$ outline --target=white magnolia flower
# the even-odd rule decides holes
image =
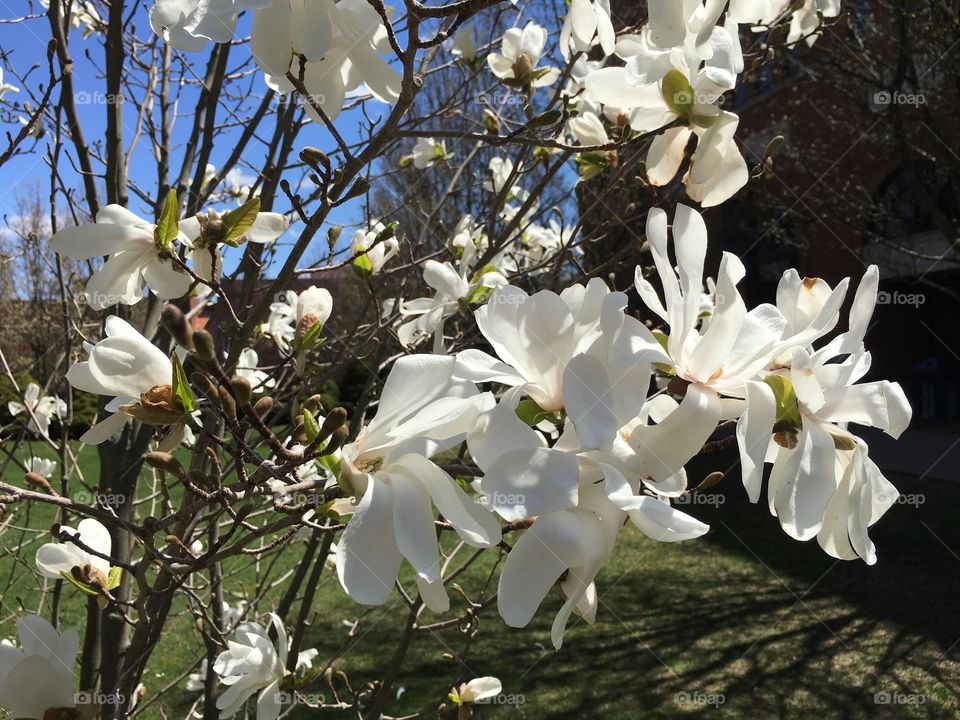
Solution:
[[[299,62],[292,62],[295,55],[306,57],[303,80],[313,102],[305,102],[304,109],[317,122],[323,121],[313,104],[319,106],[331,121],[337,117],[349,92],[365,87],[375,99],[388,103],[394,103],[400,95],[401,77],[381,55],[392,52],[386,30],[377,11],[364,0],[351,0],[308,2],[301,0],[278,0],[270,6],[256,11],[251,37],[251,49],[258,63],[267,75],[267,85],[280,92],[289,93],[295,88],[285,75],[291,68],[299,75]]]
[[[841,0],[804,0],[798,3],[787,0],[768,0],[764,4],[753,0],[742,0],[741,4],[749,6],[756,5],[750,12],[741,11],[739,22],[752,22],[757,19],[756,13],[763,5],[766,11],[759,16],[758,30],[775,23],[788,12],[790,23],[786,43],[791,46],[803,38],[807,46],[812,46],[819,36],[817,31],[821,23],[820,18],[837,18],[841,11]]]
[[[848,430],[847,423],[875,427],[896,438],[907,428],[913,413],[900,385],[886,381],[858,383],[870,368],[870,356],[863,347],[863,339],[876,303],[879,274],[875,265],[870,267],[862,280],[851,305],[847,330],[816,351],[807,340],[812,326],[820,336],[831,329],[847,283],[834,290],[814,280],[803,283],[811,292],[798,295],[809,303],[791,318],[796,331],[797,315],[813,316],[813,320],[800,320],[801,332],[790,336],[791,348],[777,357],[772,374],[748,388],[748,405],[737,429],[746,486],[753,502],[760,496],[763,461],[773,462],[768,489],[769,507],[789,536],[806,541],[815,535],[828,553],[843,560],[860,557],[869,564],[876,563],[876,553],[866,531],[896,501],[898,493],[869,458],[867,445]],[[791,295],[792,274],[786,273],[777,301],[784,304]]]
[[[458,704],[477,703],[498,696],[502,691],[502,683],[498,678],[490,676],[475,678],[465,683],[461,683],[458,688],[454,688],[451,694],[451,698]]]
[[[536,67],[542,56],[548,35],[545,28],[529,21],[524,28],[512,28],[504,32],[501,43],[501,54],[491,53],[487,58],[489,66],[494,75],[501,79],[511,81],[522,87],[541,87],[550,85],[559,78],[559,69],[552,67]]]
[[[572,0],[560,34],[560,48],[564,58],[569,60],[571,51],[580,53],[589,51],[595,44],[599,44],[605,57],[614,53],[616,38],[611,16],[609,0]]]
[[[568,126],[580,145],[603,145],[608,144],[610,140],[605,128],[597,115],[589,111],[584,111],[568,121]]]
[[[87,577],[98,582],[103,588],[107,588],[107,580],[110,570],[109,560],[98,555],[110,555],[112,544],[110,533],[105,526],[95,519],[88,518],[81,521],[75,529],[61,525],[61,531],[78,540],[85,546],[98,553],[94,554],[71,542],[46,543],[39,548],[36,554],[36,566],[43,576],[51,579],[60,580],[64,574],[70,575],[72,568],[90,566],[86,573]]]
[[[28,418],[28,429],[45,437],[49,435],[49,425],[52,420],[60,421],[68,409],[66,402],[56,395],[40,396],[40,387],[35,383],[29,383],[24,392],[23,402],[8,401],[8,410],[14,416],[24,412]]]
[[[105,338],[94,345],[84,344],[89,356],[87,361],[75,363],[65,375],[72,386],[82,391],[113,397],[105,408],[109,415],[90,428],[81,438],[83,443],[98,444],[120,431],[131,415],[122,408],[141,401],[141,395],[170,388],[173,371],[172,363],[166,355],[121,318],[111,315],[105,322]]]
[[[207,659],[203,658],[197,668],[196,672],[188,674],[185,689],[189,692],[202,692],[205,688],[205,683],[208,666]]]
[[[244,10],[266,7],[272,3],[268,0],[157,0],[150,11],[150,23],[154,32],[172,46],[180,50],[189,51],[201,51],[209,40],[220,43],[232,41],[239,13]]]
[[[283,292],[278,302],[271,304],[269,320],[262,326],[262,331],[272,337],[281,351],[286,352],[297,349],[298,341],[311,332],[318,324],[322,327],[332,314],[333,299],[328,289],[312,286],[299,293],[289,290]]]
[[[568,618],[574,611],[593,623],[597,608],[595,577],[613,549],[618,532],[628,518],[642,532],[655,541],[674,542],[700,537],[709,527],[668,505],[667,501],[640,491],[638,479],[631,483],[609,462],[616,462],[614,451],[599,451],[583,447],[571,423],[554,446],[547,448],[543,437],[516,417],[516,403],[519,387],[507,392],[494,409],[486,413],[468,440],[471,454],[485,472],[480,485],[489,503],[508,520],[536,517],[534,524],[519,538],[508,556],[498,587],[498,608],[505,622],[512,627],[524,627],[532,618],[540,604],[561,577],[560,588],[566,600],[555,619],[550,636],[559,650]],[[634,368],[639,376],[622,383],[608,381],[608,390],[633,396],[640,391],[643,377],[649,377],[649,366]],[[605,398],[600,403],[612,414],[629,415],[628,405]],[[615,304],[609,303],[608,312],[612,315]]]
[[[191,283],[189,275],[176,269],[171,260],[171,249],[159,249],[154,238],[154,224],[144,220],[119,205],[107,205],[98,212],[95,223],[83,226],[66,228],[57,232],[50,242],[51,248],[61,254],[79,260],[86,260],[109,254],[107,262],[96,271],[87,283],[85,291],[86,302],[94,309],[101,310],[118,303],[130,305],[138,303],[142,299],[144,282],[161,300],[179,298],[187,292]],[[182,233],[177,239],[184,241]]]
[[[26,463],[27,471],[35,473],[47,479],[51,478],[56,467],[57,462],[47,459],[34,456]]]
[[[270,612],[270,622],[277,635],[276,647],[270,639],[267,629],[254,622],[243,623],[236,630],[234,640],[228,642],[228,648],[217,657],[214,664],[214,670],[221,678],[221,683],[229,687],[218,697],[216,704],[222,719],[233,717],[253,694],[259,693],[256,720],[276,720],[281,710],[282,695],[279,684],[287,675],[286,665],[288,649],[287,634],[279,617]]]
[[[417,140],[409,157],[415,168],[422,170],[432,165],[448,160],[452,158],[452,154],[448,154],[444,141],[437,142],[432,138],[421,137]]]
[[[437,292],[432,298],[422,298],[407,302],[401,302],[399,306],[400,316],[410,318],[398,327],[398,338],[405,347],[412,347],[432,334],[435,338],[434,352],[439,353],[443,351],[443,326],[445,319],[459,312],[461,304],[483,299],[484,290],[488,290],[507,284],[507,278],[494,267],[487,266],[472,274],[472,267],[477,258],[475,244],[467,243],[459,262],[459,273],[450,262],[441,263],[430,259],[424,264],[423,275],[425,282]]]
[[[443,583],[432,504],[455,529],[463,541],[474,547],[490,547],[500,541],[500,525],[489,511],[473,500],[448,474],[428,458],[458,444],[474,424],[479,413],[493,405],[492,395],[478,393],[474,384],[453,378],[454,357],[427,355],[411,355],[400,358],[392,368],[382,390],[376,416],[341,453],[341,467],[360,500],[339,541],[336,554],[336,568],[341,583],[348,595],[358,602],[375,605],[385,603],[395,582],[402,559],[406,558],[417,572],[417,585],[427,607],[440,613],[450,605]]]
[[[394,235],[377,243],[377,238],[387,228],[380,222],[375,220],[369,231],[357,230],[351,242],[351,254],[356,255],[361,252],[368,251],[362,256],[369,264],[368,272],[372,275],[379,274],[386,262],[399,252],[399,241]],[[363,267],[368,263],[362,263]]]
[[[451,52],[454,56],[468,62],[474,61],[477,55],[476,36],[474,28],[471,24],[465,24],[456,32],[453,38]]]
[[[254,393],[258,393],[263,392],[267,389],[274,387],[275,383],[275,378],[271,377],[266,371],[258,369],[259,356],[253,348],[245,348],[240,354],[237,366],[234,374],[249,381]]]
[[[10,720],[27,719],[36,720],[48,717],[49,711],[72,710],[76,707],[73,675],[79,648],[79,636],[76,630],[70,629],[60,633],[47,621],[39,616],[31,615],[17,620],[20,649],[7,641],[0,642],[0,707],[7,709]]]
[[[20,88],[4,81],[4,72],[2,67],[0,67],[0,99],[2,99],[6,93],[20,93]]]
[[[695,23],[680,25],[679,36],[674,27],[683,15],[672,16],[688,3],[670,2],[662,14],[651,11],[651,21],[637,41],[629,46],[626,66],[600,69],[590,74],[585,82],[590,98],[607,106],[628,111],[630,125],[638,133],[649,133],[679,119],[687,120],[687,124],[667,129],[654,139],[646,159],[648,179],[655,186],[667,185],[676,176],[691,138],[697,136],[697,147],[684,180],[688,195],[705,207],[720,204],[737,192],[748,180],[747,166],[733,137],[740,120],[735,114],[720,110],[717,105],[721,95],[735,87],[737,74],[744,69],[736,21],[728,20],[725,26],[707,24],[708,32]]]
[[[510,158],[494,157],[488,163],[489,178],[483,182],[483,187],[488,191],[499,194],[504,189],[514,173],[514,164]],[[519,186],[513,185],[508,195],[509,196],[526,198],[526,194]],[[517,174],[519,175],[521,171],[518,167]]]
[[[658,357],[663,354],[650,332],[637,321],[620,313],[627,302],[622,293],[611,293],[602,280],[594,278],[586,285],[572,285],[559,294],[544,290],[530,296],[517,287],[506,285],[495,290],[486,304],[475,313],[477,325],[500,359],[474,348],[458,353],[458,376],[476,382],[499,382],[513,386],[522,385],[526,394],[549,414],[565,408],[570,413],[568,390],[578,392],[580,388],[574,386],[574,373],[567,374],[567,367],[573,359],[586,353],[603,332],[601,320],[605,307],[618,343],[634,342],[639,358],[645,350],[650,350]],[[627,416],[624,421],[638,412],[646,393],[644,388],[633,414]]]
[[[218,211],[211,209],[203,213],[179,221],[179,227],[188,256],[191,260],[195,274],[202,279],[219,281],[222,268],[222,235],[222,218],[226,211]],[[273,242],[288,229],[289,222],[282,214],[270,212],[259,212],[249,229],[236,242],[246,241],[261,244]]]

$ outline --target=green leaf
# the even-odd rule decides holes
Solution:
[[[320,335],[323,325],[320,321],[311,326],[298,342],[298,349],[312,350],[319,346],[323,341]]]
[[[223,242],[233,247],[238,247],[243,236],[252,226],[255,221],[260,210],[260,197],[249,198],[243,205],[224,214],[221,220],[223,224]]]
[[[119,586],[122,580],[123,569],[114,565],[109,571],[107,585],[107,590],[110,591]]]
[[[663,77],[661,88],[662,96],[668,107],[679,115],[685,117],[689,116],[694,106],[695,93],[688,79],[684,73],[676,69],[672,69]]]
[[[353,261],[354,267],[359,271],[361,275],[367,275],[371,273],[373,268],[372,263],[367,254],[357,256]]]
[[[91,597],[98,597],[100,594],[99,590],[77,580],[69,573],[61,570],[61,576],[84,594]]]
[[[303,421],[304,431],[307,441],[312,443],[317,437],[320,431],[320,427],[313,413],[308,408],[303,408]]]
[[[175,407],[187,414],[192,413],[196,408],[196,401],[186,375],[179,358],[175,351],[171,357],[173,367],[172,380],[172,400]]]
[[[776,423],[785,423],[792,427],[799,429],[802,425],[797,396],[789,379],[782,375],[768,375],[764,379],[775,395],[776,403]]]
[[[525,423],[530,426],[534,426],[543,420],[551,417],[551,413],[546,412],[530,398],[524,398],[518,405],[516,412],[517,416]]]
[[[160,252],[167,253],[171,252],[173,242],[179,234],[178,222],[179,218],[179,202],[175,188],[170,188],[154,230],[154,241],[156,249]]]

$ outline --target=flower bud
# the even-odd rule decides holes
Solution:
[[[25,481],[29,484],[39,488],[48,494],[56,496],[57,494],[50,485],[47,479],[35,472],[27,472],[25,475]]]
[[[193,329],[190,323],[182,311],[177,306],[170,304],[166,304],[161,313],[161,320],[162,324],[179,345],[189,350],[193,350]]]
[[[191,374],[191,383],[194,388],[206,397],[212,402],[218,401],[218,391],[216,386],[210,378],[204,372],[196,371]]]
[[[231,379],[231,384],[236,402],[241,406],[245,407],[251,404],[252,396],[252,386],[248,379],[238,376]]]
[[[214,342],[211,334],[205,330],[196,330],[193,334],[193,343],[196,356],[201,360],[206,361],[211,361],[215,359],[216,353]]]
[[[269,413],[273,406],[273,397],[265,396],[258,400],[254,405],[254,410],[258,416],[262,417],[268,413]]]
[[[178,459],[171,454],[166,452],[157,451],[147,453],[144,457],[145,462],[152,467],[169,473],[180,479],[184,479],[186,475],[185,469]]]
[[[334,453],[341,448],[346,441],[349,432],[346,426],[340,425],[332,434],[329,441],[323,450],[323,455],[329,455]]]
[[[227,387],[221,386],[218,389],[218,394],[221,407],[229,419],[237,420],[237,404]]]
[[[533,64],[530,56],[526,53],[520,53],[513,66],[514,76],[517,82],[524,87],[530,84],[533,68]]]

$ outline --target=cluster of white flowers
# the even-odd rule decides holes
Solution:
[[[79,260],[87,260],[108,256],[86,284],[84,298],[92,309],[101,310],[116,304],[136,304],[142,299],[145,285],[161,300],[180,298],[190,289],[192,279],[177,256],[178,246],[183,246],[186,256],[192,259],[193,273],[205,282],[218,282],[222,264],[220,250],[222,244],[236,245],[243,241],[262,243],[272,242],[284,232],[288,225],[286,218],[278,213],[252,211],[246,218],[242,208],[222,214],[212,209],[185,219],[169,221],[164,226],[146,221],[120,205],[107,205],[98,212],[94,223],[61,229],[51,240],[51,248],[58,253]],[[232,233],[227,221],[235,220],[236,233]]]
[[[399,359],[388,377],[376,417],[343,452],[342,467],[359,501],[337,550],[337,569],[346,592],[361,603],[384,603],[404,557],[414,566],[426,605],[439,612],[447,607],[430,501],[467,544],[486,548],[500,541],[500,526],[491,513],[508,522],[529,524],[509,554],[500,579],[498,601],[502,617],[512,626],[525,626],[558,579],[566,601],[553,626],[553,642],[559,648],[571,612],[592,620],[598,607],[594,578],[612,551],[625,519],[654,540],[672,542],[698,537],[709,527],[670,505],[689,490],[684,467],[725,421],[738,418],[736,435],[743,464],[743,481],[752,502],[759,500],[764,462],[773,463],[768,489],[770,508],[788,534],[801,541],[817,537],[824,550],[837,558],[877,561],[867,530],[895,502],[897,494],[868,457],[866,444],[847,429],[848,423],[878,427],[896,438],[908,424],[912,412],[899,385],[887,381],[856,384],[870,366],[862,341],[877,298],[877,268],[867,271],[853,301],[846,331],[824,344],[817,342],[837,326],[848,280],[834,289],[790,271],[781,279],[777,305],[762,305],[748,311],[736,287],[745,274],[739,258],[724,253],[714,291],[703,294],[707,230],[699,213],[681,204],[672,223],[676,271],[670,260],[667,216],[660,210],[650,211],[647,233],[663,292],[662,299],[638,268],[636,288],[642,301],[666,326],[659,336],[624,311],[629,299],[597,279],[556,294],[545,290],[531,295],[512,285],[499,285],[475,314],[477,324],[496,356],[471,348],[452,356],[414,355]],[[483,474],[476,503],[433,458],[464,440]],[[462,297],[460,285],[432,301],[442,319],[447,296]],[[489,383],[509,388],[498,398],[476,386]],[[431,284],[456,271],[431,269]],[[650,395],[651,380],[656,377],[664,388]]]

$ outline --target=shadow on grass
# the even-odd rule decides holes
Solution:
[[[701,541],[674,545],[653,543],[629,527],[598,582],[601,606],[594,626],[575,618],[558,654],[550,646],[549,626],[562,599],[552,595],[528,629],[506,629],[492,610],[482,620],[480,633],[471,641],[456,629],[418,635],[398,683],[406,692],[388,711],[395,716],[435,708],[444,698],[436,694],[441,679],[495,674],[503,680],[504,694],[498,703],[478,709],[478,718],[673,718],[677,717],[790,718],[957,717],[960,701],[960,620],[955,612],[960,578],[960,523],[956,521],[960,487],[891,477],[905,495],[923,494],[924,504],[899,504],[871,531],[880,557],[878,565],[838,561],[825,555],[816,543],[798,543],[785,536],[764,503],[753,507],[744,497],[733,455],[714,456],[690,477],[694,479],[715,468],[731,468],[729,477],[715,491],[724,501],[716,507],[694,506],[688,510],[711,524],[713,530]],[[387,611],[346,654],[342,664],[354,684],[377,677],[385,665],[403,610]],[[456,717],[450,703],[440,717]]]

